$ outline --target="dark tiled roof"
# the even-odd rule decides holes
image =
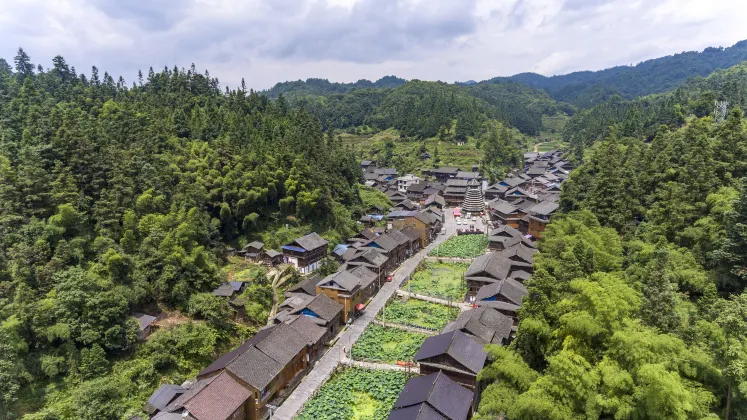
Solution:
[[[425,182],[420,182],[411,184],[407,187],[407,191],[418,192],[422,192],[426,189],[428,184]]]
[[[500,254],[510,259],[513,257],[516,257],[527,263],[532,264],[534,254],[539,251],[533,248],[528,247],[521,243],[519,243],[516,245],[508,248],[500,252]]]
[[[446,327],[443,331],[454,331],[458,330],[464,332],[473,336],[483,344],[501,344],[510,337],[513,320],[494,309],[487,307],[479,307],[461,313],[457,319]]]
[[[395,206],[395,208],[401,208],[409,210],[413,210],[417,208],[417,205],[407,198]]]
[[[385,264],[388,260],[388,258],[380,252],[374,249],[369,249],[364,252],[361,257],[372,264],[378,268]]]
[[[274,327],[271,327],[260,330],[248,340],[243,343],[237,348],[220,356],[209,366],[198,373],[197,377],[201,377],[224,368],[229,364],[237,357],[249,348],[259,342],[271,333]]]
[[[461,170],[457,167],[442,167],[438,168],[430,169],[430,173],[435,174],[456,174]]]
[[[244,250],[251,249],[261,250],[264,246],[264,243],[258,241],[254,241],[248,244],[243,248]]]
[[[322,280],[321,276],[317,274],[312,274],[308,278],[297,284],[288,289],[288,292],[295,293],[304,293],[311,296],[316,296],[316,287],[318,283]]]
[[[373,271],[362,265],[359,266],[349,271],[355,276],[360,279],[360,285],[363,289],[369,285],[378,278],[377,274]]]
[[[258,349],[285,367],[306,345],[307,341],[304,337],[300,337],[291,327],[286,324],[278,324],[270,334],[254,346]]]
[[[545,173],[546,169],[545,167],[531,166],[526,172],[527,175],[541,175]]]
[[[401,245],[409,243],[409,238],[404,234],[400,231],[395,229],[390,231],[385,235],[389,236],[393,239],[399,244]]]
[[[442,206],[446,206],[445,199],[441,196],[436,194],[432,194],[425,200],[424,204],[425,206],[429,206],[434,204],[438,204]]]
[[[486,274],[496,280],[502,280],[508,277],[514,271],[523,269],[531,271],[533,265],[525,263],[511,260],[497,252],[482,255],[474,259],[472,263],[465,273],[465,277],[482,276]]]
[[[468,180],[460,179],[448,179],[446,183],[447,191],[449,187],[464,187],[466,188],[468,184]]]
[[[482,345],[467,335],[459,331],[452,331],[427,338],[414,357],[414,360],[419,362],[426,359],[441,355],[449,355],[460,364],[476,375],[484,366],[487,355],[482,349]]]
[[[507,279],[505,280],[489,284],[488,284],[480,288],[476,296],[476,300],[479,301],[493,297],[498,295],[502,296],[517,305],[521,305],[523,296],[527,295],[527,291],[525,286],[519,282],[513,279]]]
[[[264,251],[265,255],[266,255],[271,258],[277,257],[282,255],[282,252],[277,251],[270,249]]]
[[[235,380],[228,373],[223,372],[213,381],[184,405],[192,416],[200,420],[225,420],[247,400],[251,395],[250,391]]]
[[[382,249],[387,252],[394,250],[399,245],[396,240],[387,235],[382,235],[372,241]]]
[[[164,411],[168,405],[187,390],[177,385],[167,384],[160,387],[154,392],[148,400],[145,407],[148,414],[152,414],[157,411]]]
[[[418,231],[412,227],[408,227],[404,229],[403,228],[402,233],[409,237],[410,241],[418,240],[420,239],[420,235]]]
[[[282,370],[284,366],[271,358],[255,347],[250,347],[227,366],[227,369],[237,377],[246,383],[259,390],[264,389]]]
[[[441,372],[437,372],[424,376],[417,376],[408,381],[394,405],[392,414],[388,419],[407,420],[440,418],[450,420],[466,420],[474,397],[474,393],[460,385]],[[417,411],[410,408],[417,407]],[[395,414],[398,410],[402,412]]]
[[[491,236],[516,237],[521,237],[524,235],[520,231],[508,225],[504,225],[489,232]]]
[[[503,201],[499,202],[493,201],[488,204],[488,207],[500,213],[505,214],[511,214],[517,211],[517,208],[507,202]]]
[[[217,288],[212,291],[213,295],[223,297],[228,297],[232,296],[235,292],[234,288],[228,283],[223,283]]]
[[[293,241],[308,251],[313,250],[319,248],[323,246],[327,246],[328,242],[325,240],[315,232],[311,233],[296,239],[297,240]]]
[[[479,172],[458,172],[456,176],[456,178],[461,179],[473,179],[481,177]]]
[[[344,291],[348,292],[352,292],[360,283],[360,279],[356,277],[348,271],[342,270],[328,276],[319,283],[320,287],[332,287],[330,283],[334,283],[338,286]]]
[[[342,311],[342,305],[321,292],[320,294],[309,300],[304,306],[297,308],[292,312],[297,313],[306,308],[318,315],[322,320],[329,321]]]
[[[558,203],[548,201],[544,201],[539,203],[531,208],[531,213],[541,215],[546,215],[544,216],[550,215],[558,209],[559,207]]]
[[[306,338],[309,345],[313,345],[319,343],[323,338],[327,331],[325,327],[320,326],[316,324],[312,317],[304,316],[299,316],[288,324],[300,335]]]
[[[384,175],[397,175],[397,170],[394,168],[378,168],[373,171],[377,174]]]
[[[156,316],[147,315],[147,314],[138,313],[134,313],[133,316],[137,320],[139,325],[140,331],[144,330],[154,322],[157,318]]]
[[[467,189],[467,187],[461,187],[447,186],[444,192],[444,195],[461,195],[466,193]]]

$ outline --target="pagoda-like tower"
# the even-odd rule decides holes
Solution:
[[[462,208],[462,212],[471,213],[482,213],[485,209],[485,202],[483,192],[480,184],[477,180],[473,179],[468,184],[468,186]]]

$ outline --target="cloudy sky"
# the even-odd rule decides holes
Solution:
[[[728,46],[747,37],[747,2],[743,0],[706,1],[702,0],[54,0],[0,0],[0,56],[10,62],[21,45],[36,63],[48,68],[54,55],[61,55],[79,71],[89,73],[92,65],[133,82],[139,68],[188,67],[192,62],[234,88],[244,76],[248,86],[259,90],[271,87],[275,82],[318,77],[346,83],[363,78],[374,80],[391,74],[410,79],[456,81],[479,80],[529,71],[547,75],[636,63],[646,59],[709,46]]]

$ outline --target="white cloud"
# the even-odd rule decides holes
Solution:
[[[99,0],[64,0],[53,2],[38,0],[0,0],[0,56],[10,61],[19,45],[25,48],[35,62],[48,66],[58,53],[79,70],[87,72],[91,65],[132,82],[140,69],[195,65],[208,69],[224,83],[235,87],[243,76],[252,88],[266,88],[279,81],[321,77],[336,81],[353,81],[363,78],[375,79],[390,74],[408,78],[451,81],[473,79],[477,80],[528,71],[550,74],[636,63],[646,59],[709,46],[728,46],[745,37],[742,24],[747,18],[747,3],[740,0],[705,2],[701,0],[263,0],[159,0],[139,1]]]

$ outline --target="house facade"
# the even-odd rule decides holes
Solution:
[[[321,266],[321,262],[327,255],[328,249],[328,242],[319,236],[315,231],[311,233],[299,238],[286,245],[282,246],[284,262],[294,266],[297,270],[303,274],[308,274]]]

